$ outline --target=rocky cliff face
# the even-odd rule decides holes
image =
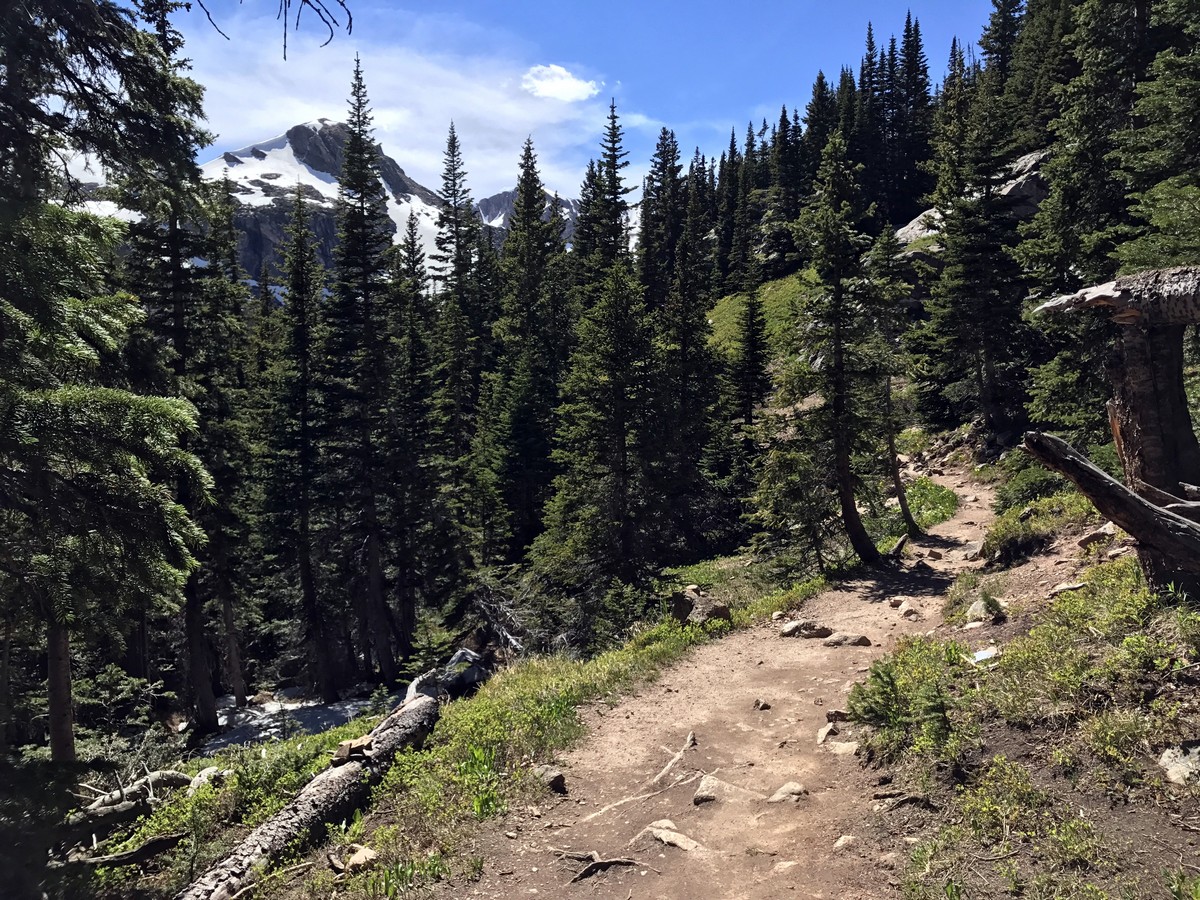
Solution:
[[[507,228],[512,216],[516,198],[516,190],[502,192],[480,200],[476,205],[482,220],[491,227],[503,230]],[[563,235],[568,243],[572,240],[577,220],[579,201],[560,197],[559,199],[566,222]],[[547,215],[554,196],[547,191]]]

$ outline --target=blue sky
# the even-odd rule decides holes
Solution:
[[[747,120],[777,119],[781,105],[804,107],[819,68],[834,79],[842,64],[859,65],[868,20],[873,22],[879,44],[902,29],[907,8],[920,21],[935,81],[944,66],[952,36],[975,41],[991,8],[991,0],[914,0],[909,4],[871,0],[774,0],[672,3],[620,0],[595,5],[569,0],[452,0],[420,4],[349,0],[354,16],[353,34],[338,32],[329,46],[319,47],[326,35],[315,18],[307,14],[284,62],[274,1],[211,0],[209,9],[231,40],[220,38],[197,9],[179,17],[196,78],[206,86],[209,127],[219,136],[205,159],[280,133],[292,125],[320,117],[343,118],[354,53],[360,53],[376,117],[377,137],[410,175],[436,190],[447,126],[453,118],[461,140],[473,193],[479,198],[514,185],[521,142],[531,133],[548,187],[574,197],[587,160],[596,154],[609,99],[614,97],[627,132],[631,184],[644,173],[660,127],[675,129],[686,157],[694,146],[711,155],[726,147],[731,126],[742,136]]]

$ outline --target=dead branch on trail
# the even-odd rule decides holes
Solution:
[[[696,737],[694,731],[690,731],[682,747],[672,758],[662,770],[652,779],[651,784],[658,784],[669,772],[674,766],[682,760],[687,750],[694,748],[697,744]]]
[[[634,859],[625,858],[601,859],[598,853],[593,853],[593,860],[572,878],[570,883],[574,884],[617,866],[637,866],[638,864]]]

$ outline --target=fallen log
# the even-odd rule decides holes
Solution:
[[[108,833],[120,826],[134,821],[140,816],[149,814],[154,809],[148,799],[121,802],[92,809],[85,809],[72,814],[67,819],[62,828],[62,839],[69,841],[87,840],[89,836]]]
[[[129,801],[139,802],[154,796],[156,791],[166,788],[189,786],[193,778],[181,772],[170,770],[156,770],[138,779],[126,787],[111,791],[96,798],[88,805],[87,810],[98,810],[103,807],[115,805]]]
[[[175,847],[187,836],[186,831],[151,837],[138,847],[118,853],[99,856],[73,856],[68,860],[68,864],[95,867],[113,867],[129,865],[140,865]]]
[[[1200,525],[1166,508],[1155,505],[1101,470],[1063,440],[1043,433],[1027,432],[1024,441],[1024,449],[1047,467],[1065,476],[1106,516],[1140,542],[1158,552],[1180,571],[1200,574]]]
[[[419,746],[433,729],[439,714],[438,700],[421,695],[401,705],[370,733],[371,757],[353,757],[318,774],[278,813],[258,827],[224,858],[176,896],[176,900],[229,900],[264,875],[272,863],[297,847],[320,839],[327,825],[344,820],[366,804],[372,788],[380,781],[399,752],[405,748]]]

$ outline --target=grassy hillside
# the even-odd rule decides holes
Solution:
[[[808,269],[794,275],[764,284],[760,289],[760,295],[763,301],[769,339],[777,353],[782,336],[795,319],[795,314],[806,298],[812,295],[819,287],[819,281],[814,270]],[[723,296],[716,302],[709,315],[713,330],[712,340],[714,345],[724,352],[732,353],[737,345],[738,313],[746,296],[743,292]]]

